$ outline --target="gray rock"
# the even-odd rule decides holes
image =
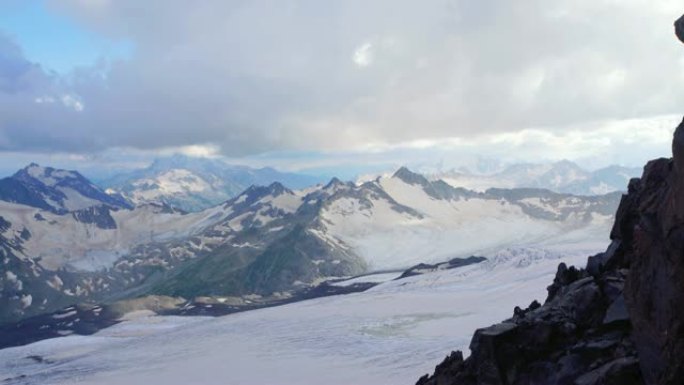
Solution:
[[[583,375],[575,380],[575,385],[621,385],[640,384],[638,359],[630,357],[623,357],[607,363],[592,371]]]
[[[629,322],[629,316],[625,301],[623,296],[621,295],[615,299],[615,300],[610,306],[607,311],[602,324],[607,325],[616,322]]]

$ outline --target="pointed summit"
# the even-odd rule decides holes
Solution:
[[[232,199],[225,203],[231,203],[249,206],[262,199],[270,196],[275,198],[284,194],[294,195],[293,191],[289,189],[279,182],[274,182],[267,186],[252,185]]]
[[[285,193],[290,194],[294,194],[291,190],[286,187],[281,183],[277,181],[272,183],[267,187],[271,195],[275,197],[281,195]]]
[[[327,190],[333,188],[343,186],[346,184],[336,177],[334,177],[322,188]]]
[[[415,173],[411,171],[406,167],[402,167],[393,174],[392,178],[396,178],[401,180],[408,184],[426,186],[430,184],[428,180],[423,176],[419,174]]]

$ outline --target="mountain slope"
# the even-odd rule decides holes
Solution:
[[[430,182],[422,176],[401,168],[392,178],[381,178],[358,187],[347,187],[352,193],[342,194],[330,200],[321,215],[327,233],[349,245],[375,269],[405,268],[418,262],[431,263],[493,250],[515,244],[532,244],[544,242],[560,235],[586,231],[591,228],[606,228],[619,198],[619,193],[598,197],[578,197],[541,190],[493,190],[482,193],[453,188],[440,181]],[[361,194],[367,194],[367,202],[356,198]]]

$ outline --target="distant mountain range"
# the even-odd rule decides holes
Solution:
[[[549,242],[585,242],[607,232],[621,193],[596,196],[577,196],[540,189],[492,189],[482,192],[453,187],[442,181],[432,181],[403,167],[394,174],[358,185],[334,179],[327,184],[293,191],[277,181],[266,186],[252,186],[225,202],[191,214],[164,203],[129,204],[117,195],[108,194],[75,172],[46,168],[33,164],[0,183],[0,260],[5,271],[0,276],[0,323],[46,312],[83,301],[104,301],[155,294],[192,298],[198,296],[223,296],[280,300],[331,277],[351,276],[372,271],[407,268],[421,262],[432,263],[516,245],[543,245]]]
[[[152,203],[169,205],[190,212],[196,212],[219,204],[232,198],[252,185],[268,185],[276,181],[291,189],[300,189],[327,182],[321,178],[297,173],[284,173],[271,168],[253,168],[245,166],[230,165],[219,159],[199,158],[177,155],[157,159],[149,167],[121,174],[98,183],[109,193],[119,195],[131,204]],[[427,174],[429,180],[442,180],[453,186],[483,192],[489,188],[540,188],[562,193],[581,195],[597,195],[624,190],[630,178],[640,175],[642,169],[613,166],[594,171],[586,171],[571,161],[561,161],[556,163],[538,164],[515,164],[493,173],[473,173],[463,169]]]
[[[484,191],[489,188],[541,188],[560,193],[566,193],[580,195],[593,195],[604,194],[615,191],[624,191],[630,179],[641,175],[642,169],[625,167],[615,165],[592,171],[587,171],[571,161],[566,160],[553,163],[543,164],[517,164],[509,166],[499,172],[484,174],[473,173],[466,170],[454,170],[430,174],[429,178],[435,180],[441,179],[455,187],[461,187],[478,191]]]
[[[289,188],[296,189],[307,187],[324,181],[319,178],[301,174],[280,172],[272,168],[253,168],[245,166],[230,165],[219,159],[199,158],[175,155],[171,157],[156,159],[149,167],[118,175],[100,183],[107,191],[119,193],[134,204],[147,203],[164,203],[188,211],[199,211],[226,201],[253,185],[266,185],[278,181]]]

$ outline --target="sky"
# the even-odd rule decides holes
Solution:
[[[155,157],[176,153],[224,158],[234,163],[321,174],[347,174],[373,172],[402,165],[448,169],[490,161],[509,163],[572,159],[590,170],[612,164],[639,166],[652,157],[668,156],[672,132],[681,119],[684,96],[684,47],[674,39],[672,23],[684,11],[676,0],[423,0],[248,0],[144,0],[1,0],[0,9],[0,173],[6,174],[31,161],[99,173],[141,166]]]

